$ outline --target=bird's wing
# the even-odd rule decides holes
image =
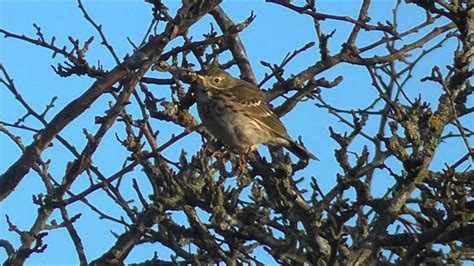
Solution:
[[[270,108],[266,100],[265,94],[259,89],[255,86],[249,83],[235,86],[231,89],[229,91],[236,102],[240,103],[248,115],[255,119],[262,125],[266,127],[273,132],[276,136],[288,139],[289,137],[287,132],[284,126],[277,116]]]

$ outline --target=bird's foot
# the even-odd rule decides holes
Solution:
[[[210,147],[212,143],[211,141],[208,141],[205,145],[202,150],[202,154],[205,155],[211,155],[211,157],[213,153],[211,153]]]
[[[230,157],[230,152],[226,150],[224,151],[223,151],[217,150],[219,151],[215,151],[209,156],[214,157],[220,161],[225,163]]]
[[[248,162],[248,154],[244,154],[246,153],[239,155],[238,169],[240,173],[243,173],[244,169],[245,169]]]
[[[248,162],[249,162],[249,157],[252,151],[253,151],[258,148],[258,144],[250,146],[244,153],[242,153],[239,157],[239,168],[240,176],[243,174]]]
[[[219,150],[219,153],[214,152],[215,155],[218,161],[219,173],[220,171],[221,176],[227,176],[226,163],[230,158],[230,154],[228,151],[220,152]]]

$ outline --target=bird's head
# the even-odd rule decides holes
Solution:
[[[198,72],[199,73],[192,73],[191,75],[193,79],[200,87],[211,90],[224,90],[232,88],[238,80],[234,79],[231,75],[224,71],[218,68],[210,68],[210,69]]]

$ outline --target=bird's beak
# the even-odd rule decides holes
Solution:
[[[191,75],[192,80],[196,82],[197,80],[198,82],[201,81],[201,83],[204,79],[204,77],[194,72],[193,72],[189,75]]]

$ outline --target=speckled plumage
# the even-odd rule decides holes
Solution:
[[[281,122],[278,117],[269,107],[264,94],[259,88],[252,84],[240,79],[236,79],[223,70],[216,68],[212,68],[198,75],[194,75],[197,83],[197,103],[198,111],[204,126],[215,137],[234,151],[240,153],[247,153],[257,148],[259,144],[270,145],[282,145],[302,159],[306,160],[311,159],[317,160],[319,159],[291,140],[284,126]]]

